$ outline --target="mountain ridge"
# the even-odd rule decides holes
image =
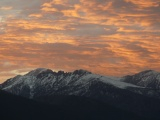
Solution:
[[[0,89],[10,92],[14,94],[21,95],[20,91],[21,87],[23,89],[24,87],[24,91],[30,92],[27,96],[22,93],[22,96],[31,98],[35,96],[33,94],[35,89],[39,88],[38,89],[42,92],[40,89],[44,87],[53,91],[54,91],[58,90],[61,86],[61,88],[70,86],[72,89],[76,87],[82,89],[82,88],[86,89],[89,87],[92,82],[97,81],[103,82],[104,84],[108,84],[121,89],[127,89],[135,92],[135,88],[141,91],[138,91],[139,93],[147,90],[152,90],[153,93],[153,90],[156,95],[157,93],[157,97],[160,98],[159,92],[160,84],[160,73],[156,72],[157,71],[149,70],[143,71],[134,75],[130,75],[119,78],[117,77],[111,77],[94,74],[88,71],[80,69],[72,72],[68,72],[60,71],[56,72],[46,68],[38,68],[36,69],[31,71],[24,75],[18,75],[5,81],[5,82],[0,85]],[[18,90],[16,91],[12,90],[12,88],[16,88]],[[151,96],[153,96],[149,93],[145,94]],[[73,89],[77,92],[77,89]],[[158,92],[154,91],[158,89]],[[85,92],[83,91],[82,91],[80,92]],[[75,94],[74,94],[72,95],[77,95]]]
[[[89,86],[90,83],[94,81],[101,81],[101,82],[113,85],[116,87],[123,89],[125,89],[125,87],[141,87],[132,84],[121,81],[120,82],[120,78],[113,77],[103,76],[96,74],[92,74],[92,73],[85,70],[79,69],[81,70],[76,70],[72,72],[66,72],[62,71],[54,72],[52,70],[44,68],[40,68],[33,70],[26,74],[22,76],[17,76],[8,80],[2,84],[2,89],[9,92],[14,86],[19,89],[18,85],[26,85],[25,91],[27,89],[32,91],[36,88],[34,87],[44,86],[42,87],[49,86],[47,87],[56,89],[56,87],[57,87],[73,86],[71,87],[80,86],[84,87],[87,85]],[[39,85],[34,85],[37,84]],[[18,93],[17,91],[16,93]],[[122,83],[124,84],[121,84]]]

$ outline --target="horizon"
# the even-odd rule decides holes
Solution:
[[[49,68],[56,71],[61,70],[68,72],[79,69],[83,69],[91,72],[97,74],[120,77],[126,75],[131,75],[142,71],[149,70],[160,71],[160,53],[159,55],[160,47],[160,2],[157,0],[143,0],[139,1],[133,0],[87,0],[89,1],[81,0],[36,0],[32,1],[20,0],[0,0],[0,36],[1,40],[0,47],[0,83],[19,74],[24,74],[36,68]]]

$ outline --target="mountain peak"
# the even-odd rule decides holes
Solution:
[[[146,70],[144,71],[143,71],[137,74],[157,74],[159,73],[153,70]]]
[[[131,75],[125,76],[123,80],[122,81],[133,84],[144,87],[158,89],[160,88],[160,73],[156,71],[152,70],[147,70],[143,71],[134,75]]]
[[[42,73],[52,73],[54,72],[50,69],[44,68],[38,68],[34,70],[33,70],[26,74],[26,75],[31,76],[36,76]]]
[[[86,74],[90,74],[92,73],[86,70],[80,69],[78,70],[76,70],[72,73],[75,74],[79,74],[77,75]]]

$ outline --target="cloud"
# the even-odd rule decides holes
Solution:
[[[0,0],[0,36],[1,40],[0,49],[0,57],[1,73],[2,79],[7,78],[6,73],[10,77],[17,74],[16,70],[20,71],[24,69],[25,72],[33,68],[40,67],[47,67],[58,70],[62,69],[68,71],[83,68],[99,74],[121,76],[134,73],[146,69],[154,69],[160,71],[160,69],[157,67],[160,63],[159,47],[160,41],[160,29],[159,31],[160,23],[160,6],[159,8],[160,2],[157,0],[142,0],[140,1],[134,0],[62,0],[23,0]]]
[[[11,10],[13,8],[9,6],[7,7],[1,7],[0,10]]]
[[[125,0],[126,2],[130,2],[142,8],[156,7],[158,7],[160,2],[157,0],[143,0],[139,1],[135,0]]]

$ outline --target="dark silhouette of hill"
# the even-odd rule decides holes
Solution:
[[[103,103],[95,100],[83,97],[71,96],[55,96],[49,99],[54,101],[54,104],[52,101],[52,105],[35,101],[21,97],[10,94],[3,91],[0,91],[0,119],[3,120],[148,120],[145,118],[141,117],[129,112],[125,111],[119,109]]]

